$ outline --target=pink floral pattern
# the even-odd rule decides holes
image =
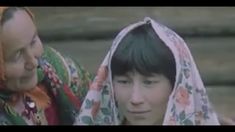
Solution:
[[[190,101],[189,98],[190,96],[187,89],[181,86],[181,87],[178,88],[176,94],[176,102],[184,108],[190,105]]]
[[[106,80],[107,76],[107,67],[103,66],[101,66],[98,70],[97,75],[93,83],[92,83],[90,88],[92,89],[96,89],[100,91],[103,86],[103,82]]]

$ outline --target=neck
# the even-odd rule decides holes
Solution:
[[[40,88],[37,86],[33,89],[28,91],[16,92],[11,91],[4,89],[3,88],[0,92],[0,99],[4,101],[5,102],[6,102],[12,106],[13,106],[19,101],[21,97],[27,96],[31,98],[36,104],[38,107],[43,108],[47,108],[50,103],[50,99],[47,94],[44,90],[44,88]]]
[[[163,119],[159,119],[161,120],[155,121],[155,123],[151,124],[145,124],[148,125],[162,125],[163,123]],[[121,124],[124,125],[136,125],[134,124],[133,124],[130,122],[125,118]]]

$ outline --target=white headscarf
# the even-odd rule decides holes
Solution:
[[[121,31],[114,40],[111,48],[100,67],[87,95],[84,101],[79,115],[75,124],[76,125],[120,125],[122,121],[121,113],[118,112],[115,102],[112,81],[111,68],[110,68],[112,56],[120,42],[129,32],[139,26],[147,23],[151,24],[152,27],[161,40],[167,45],[172,52],[174,56],[176,64],[176,79],[174,87],[172,92],[169,98],[165,115],[163,125],[219,125],[217,117],[210,105],[207,95],[206,90],[202,81],[195,63],[193,58],[184,40],[173,31],[166,27],[167,26],[162,25],[147,17],[144,20],[128,26]]]

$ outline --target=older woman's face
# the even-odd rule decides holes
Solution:
[[[5,84],[7,88],[8,89],[12,91],[20,91],[29,90],[33,88],[37,85],[37,74],[36,69],[38,65],[38,63],[37,58],[38,58],[42,55],[43,49],[42,45],[37,33],[36,28],[33,22],[31,17],[23,10],[19,10],[15,12],[14,13],[13,17],[6,21],[3,25],[1,29],[1,38],[3,46],[4,52],[3,56],[4,54],[6,80]]]

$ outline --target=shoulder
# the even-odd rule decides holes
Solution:
[[[71,81],[68,69],[69,69],[63,56],[58,51],[53,48],[48,46],[44,46],[44,51],[42,57],[45,60],[53,67],[56,73],[63,82],[69,84],[70,80]]]
[[[5,114],[0,110],[0,125],[12,125],[12,124]]]
[[[56,73],[63,82],[66,83],[75,94],[75,95],[83,97],[86,93],[89,86],[89,84],[91,80],[91,76],[89,72],[80,64],[77,58],[75,59],[71,57],[67,56],[64,55],[59,52],[53,48],[48,46],[45,46],[44,48],[44,52],[42,58],[43,59],[49,63],[55,70]]]

